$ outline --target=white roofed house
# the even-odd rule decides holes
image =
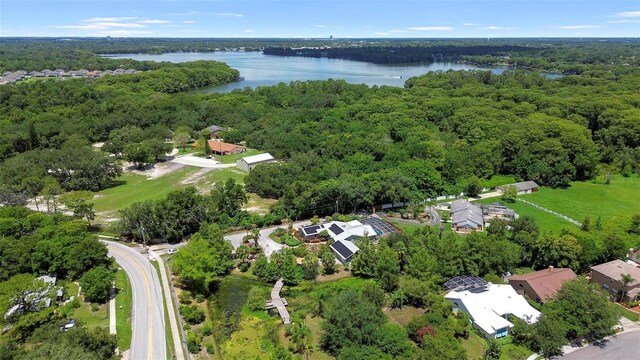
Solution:
[[[344,263],[350,261],[352,257],[359,249],[355,243],[357,239],[365,237],[372,238],[376,238],[387,235],[396,231],[394,227],[378,217],[373,216],[360,220],[353,220],[348,222],[334,221],[322,224],[303,227],[299,228],[299,232],[305,241],[307,241],[318,238],[319,234],[325,231],[331,238],[334,242],[330,246],[336,255],[337,259]]]
[[[454,305],[454,311],[463,311],[468,314],[473,325],[477,329],[488,339],[495,339],[504,337],[508,335],[510,330],[515,325],[507,319],[508,315],[512,315],[530,324],[536,323],[540,317],[541,313],[530,305],[525,298],[517,293],[514,288],[509,285],[500,285],[489,283],[484,286],[460,290],[449,291],[444,297]]]
[[[268,153],[258,154],[258,155],[249,156],[236,160],[236,164],[239,169],[249,172],[258,165],[264,163],[274,162],[275,158]]]

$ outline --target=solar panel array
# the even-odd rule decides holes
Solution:
[[[336,235],[342,234],[341,233],[345,231],[337,225],[336,224],[333,224],[328,228]]]
[[[320,225],[312,225],[314,226],[303,227],[304,230],[307,235],[311,235],[316,234],[321,227]]]
[[[340,254],[343,258],[347,259],[354,254],[353,253],[353,252],[345,246],[342,242],[338,241],[330,245],[331,249],[332,248]]]
[[[465,275],[461,275],[453,278],[444,283],[443,288],[446,291],[452,291],[450,290],[458,291],[462,291],[485,287],[488,283],[484,280],[482,278],[469,276]]]
[[[392,225],[385,221],[374,217],[370,217],[359,221],[364,224],[372,226],[376,232],[378,236],[384,236],[393,233],[397,231]]]

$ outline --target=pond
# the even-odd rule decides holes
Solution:
[[[213,60],[223,62],[240,71],[240,75],[244,80],[219,86],[196,90],[203,93],[226,92],[246,87],[271,86],[283,82],[315,80],[342,79],[353,84],[384,85],[402,87],[408,78],[424,74],[431,71],[462,70],[489,70],[499,75],[510,67],[485,67],[461,63],[441,62],[425,64],[403,64],[385,65],[356,61],[337,59],[297,57],[286,57],[265,55],[261,52],[220,51],[205,53],[190,52],[157,54],[123,54],[103,55],[112,58],[129,58],[141,61],[165,61],[177,63],[201,60]],[[548,77],[556,77],[561,75],[551,74],[543,74]]]

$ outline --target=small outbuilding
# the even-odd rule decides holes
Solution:
[[[275,158],[268,153],[258,154],[258,155],[249,156],[236,160],[236,164],[239,169],[249,172],[258,165],[264,163],[274,162]]]
[[[538,191],[540,187],[538,184],[533,181],[524,181],[526,182],[521,182],[510,184],[498,186],[496,188],[496,192],[502,194],[507,188],[512,186],[517,189],[519,195],[532,193]]]
[[[204,129],[208,131],[211,139],[215,139],[220,137],[221,133],[225,131],[225,128],[222,127],[217,125],[211,125]]]

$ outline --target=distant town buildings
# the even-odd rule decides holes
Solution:
[[[4,72],[0,78],[0,85],[12,83],[31,78],[99,78],[108,75],[118,75],[139,73],[140,71],[133,69],[119,69],[102,71],[96,70],[91,71],[84,69],[67,71],[60,69],[53,70],[45,69],[41,71],[34,71],[28,72],[24,70],[20,70],[12,72]]]

